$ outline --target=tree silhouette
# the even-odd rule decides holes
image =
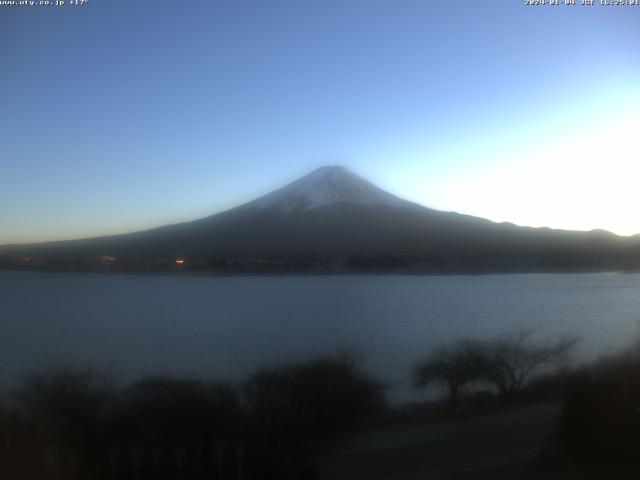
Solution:
[[[485,349],[482,343],[471,340],[461,340],[452,344],[440,347],[428,357],[416,365],[414,372],[414,384],[418,387],[426,387],[435,382],[443,384],[449,389],[449,409],[451,414],[456,415],[458,408],[458,399],[461,388],[468,384],[479,380],[487,367]]]
[[[514,334],[496,339],[487,343],[485,354],[487,358],[484,362],[485,371],[481,374],[485,379],[496,386],[505,404],[513,404],[518,393],[530,377],[538,368],[563,359],[579,340],[577,337],[566,337],[553,342],[535,344],[532,340],[533,330],[527,329]]]

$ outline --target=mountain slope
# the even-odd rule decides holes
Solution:
[[[341,166],[324,166],[297,180],[284,187],[242,206],[243,209],[266,209],[275,208],[287,213],[310,210],[330,205],[336,203],[347,203],[365,206],[378,206],[383,205],[393,207],[408,206],[409,202],[404,201],[377,187],[361,177]]]
[[[332,257],[346,262],[359,257],[393,257],[401,260],[394,262],[382,261],[379,265],[382,270],[384,265],[416,270],[452,272],[471,271],[564,271],[636,269],[640,264],[640,249],[636,238],[620,237],[604,231],[580,232],[520,227],[510,224],[499,224],[475,217],[433,210],[395,197],[342,167],[323,167],[280,189],[234,209],[191,222],[167,226],[131,234],[43,244],[6,247],[0,249],[2,255],[35,255],[59,257],[79,255],[89,259],[103,256],[174,259],[178,257],[206,261],[250,256],[268,260],[275,257]]]

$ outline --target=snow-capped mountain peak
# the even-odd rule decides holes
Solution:
[[[366,206],[382,205],[395,207],[408,203],[377,187],[358,175],[341,166],[334,165],[321,167],[282,188],[246,204],[244,208],[254,208],[258,209],[277,208],[285,212],[310,210],[337,203],[348,203]]]

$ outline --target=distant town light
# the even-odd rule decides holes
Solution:
[[[177,258],[175,261],[175,262],[177,265],[181,265],[185,263],[185,260],[181,258]]]

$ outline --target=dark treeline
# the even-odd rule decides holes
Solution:
[[[430,254],[368,254],[302,254],[272,255],[250,254],[207,256],[155,256],[59,254],[51,253],[36,255],[0,255],[0,270],[15,271],[72,272],[107,272],[134,273],[197,272],[213,274],[338,274],[342,273],[363,274],[475,274],[498,273],[565,272],[638,271],[638,261],[603,263],[588,262],[582,257],[576,258],[564,255],[550,256],[542,260],[529,261],[510,257],[503,258],[464,256],[454,258]]]
[[[0,479],[122,480],[171,479],[310,479],[315,475],[308,461],[311,454],[334,438],[359,428],[385,405],[381,385],[367,377],[352,360],[344,356],[335,356],[283,367],[260,370],[239,386],[173,378],[146,378],[119,388],[109,375],[91,370],[68,369],[28,377],[18,389],[5,397],[0,420]]]
[[[640,344],[623,353],[603,359],[591,365],[582,367],[569,376],[566,396],[561,417],[558,433],[552,444],[560,450],[555,452],[563,464],[577,465],[590,470],[621,470],[625,475],[633,471],[635,475],[615,478],[636,478],[640,470],[640,458],[638,454],[640,447]]]
[[[0,402],[0,479],[100,480],[315,479],[314,455],[337,441],[368,426],[384,427],[391,421],[415,422],[437,417],[414,416],[402,407],[392,411],[386,405],[382,384],[366,374],[350,356],[338,355],[257,371],[239,385],[169,377],[148,377],[122,386],[110,374],[90,369],[65,369],[30,375],[16,388],[3,395]],[[439,347],[414,366],[413,379],[421,389],[435,381],[444,385],[448,392],[447,410],[437,401],[425,406],[425,411],[446,412],[446,416],[457,415],[461,399],[479,385],[492,389],[480,392],[498,400],[493,409],[511,408],[518,400],[563,401],[563,407],[557,431],[549,441],[539,459],[562,478],[597,467],[606,472],[620,468],[632,473],[640,468],[637,450],[640,446],[640,348],[571,371],[566,368],[565,356],[577,342],[573,337],[550,342],[534,342],[529,331],[485,341],[463,340]],[[545,367],[555,364],[560,368],[554,372]]]
[[[335,255],[311,254],[289,255],[236,255],[205,257],[178,256],[174,257],[154,257],[97,255],[58,255],[48,254],[27,256],[9,255],[0,255],[0,270],[60,272],[145,272],[150,273],[173,272],[205,272],[222,274],[325,273],[383,273],[387,272],[424,273],[438,273],[444,271],[444,263],[439,258],[428,255],[415,256],[383,255]]]

